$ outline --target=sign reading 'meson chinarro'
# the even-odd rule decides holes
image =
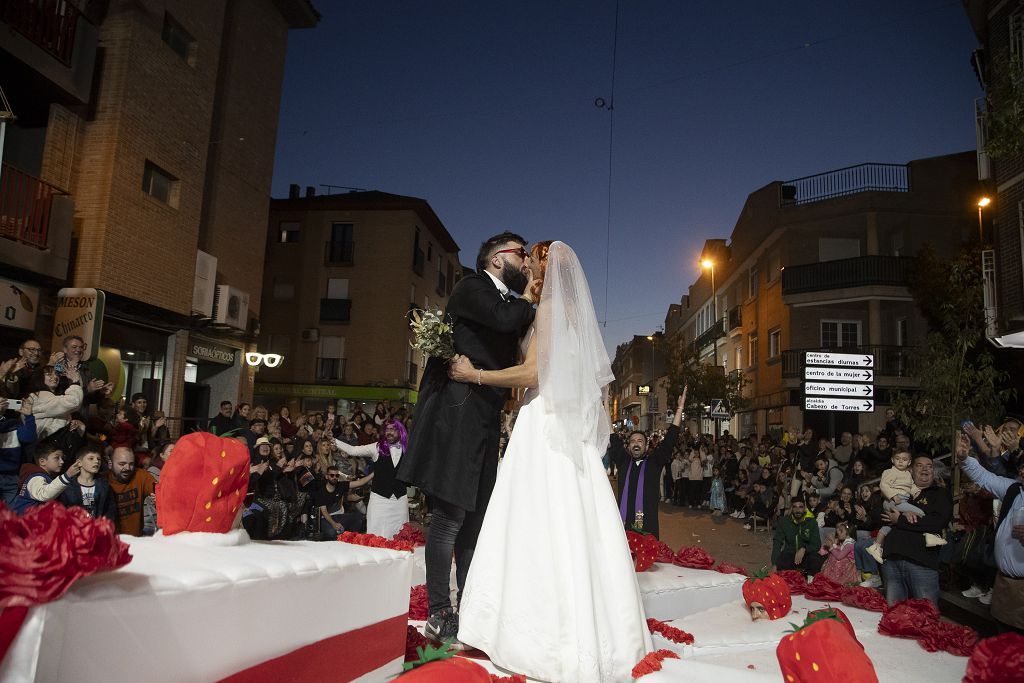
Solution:
[[[52,350],[61,350],[64,337],[72,335],[80,337],[88,344],[82,359],[87,361],[99,350],[105,301],[105,294],[100,290],[89,288],[65,288],[58,291],[57,304],[54,319]]]

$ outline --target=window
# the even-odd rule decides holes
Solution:
[[[450,295],[451,293],[454,282],[454,271],[452,263],[449,261],[447,264],[447,273],[446,282],[447,286],[446,291],[446,295]]]
[[[906,346],[908,342],[908,322],[907,318],[901,318],[896,321],[897,340],[896,344],[901,347]]]
[[[759,276],[758,271],[756,266],[749,268],[748,275],[748,298],[752,298],[757,297]]]
[[[327,298],[332,299],[349,299],[349,279],[332,278],[328,278]]]
[[[344,356],[345,338],[338,336],[320,336],[317,366],[317,380],[340,381],[344,380]]]
[[[350,321],[351,303],[349,296],[349,279],[330,278],[328,281],[327,296],[321,299],[320,312],[320,321],[325,322],[334,322],[338,323]]]
[[[179,183],[178,179],[159,167],[147,160],[144,167],[142,189],[145,193],[162,202],[176,209],[178,205]]]
[[[751,332],[748,337],[748,367],[756,367],[758,360],[758,336],[756,332]]]
[[[168,13],[165,13],[162,35],[163,41],[176,53],[192,67],[195,63],[196,41],[188,31]]]
[[[273,282],[273,299],[279,301],[290,300],[294,298],[295,291],[295,287],[294,283],[284,281],[279,277],[275,276]]]
[[[858,257],[861,255],[860,250],[860,242],[858,238],[819,238],[819,262],[823,262]]]
[[[782,269],[781,264],[781,254],[779,249],[775,249],[768,255],[768,261],[767,280],[769,283],[773,282],[779,278]]]
[[[433,254],[433,250],[432,243],[428,243],[426,260],[429,262],[432,260]]]
[[[893,233],[891,240],[892,244],[892,256],[902,256],[905,252],[905,238],[903,230],[900,230]]]
[[[781,329],[777,329],[769,332],[769,358],[775,358],[781,355]]]
[[[425,255],[423,251],[420,247],[420,230],[417,226],[414,233],[413,256],[413,260],[412,267],[415,273],[422,276],[424,271]]]
[[[698,311],[696,326],[696,335],[699,336],[712,327],[714,321],[713,302],[709,301]]]
[[[331,235],[326,247],[325,264],[330,265],[352,265],[354,256],[353,224],[336,222],[331,224]]]
[[[738,345],[735,349],[734,354],[735,365],[735,369],[740,370],[744,367],[742,362],[743,352],[742,346]]]
[[[1011,58],[1017,60],[1024,59],[1024,11],[1019,11],[1010,15],[1008,23],[1009,33],[1009,47]]]
[[[279,225],[279,243],[298,243],[300,234],[299,229],[301,225],[297,222],[281,222]]]
[[[860,331],[861,325],[860,321],[822,320],[821,325],[821,348],[839,348],[858,347],[860,343]]]

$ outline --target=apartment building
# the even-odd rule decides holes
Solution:
[[[170,416],[175,432],[184,426],[180,419],[210,415],[210,402],[251,398],[253,376],[241,352],[254,349],[261,305],[263,249],[285,55],[290,29],[315,27],[320,17],[308,0],[116,0],[78,3],[67,0],[8,0],[0,5],[0,84],[14,114],[5,120],[0,173],[0,259],[4,277],[1,305],[20,307],[15,320],[0,320],[0,345],[8,357],[26,336],[37,335],[45,348],[68,331],[84,333],[95,372],[116,382],[119,397],[141,391]],[[78,317],[67,313],[67,304],[85,302],[89,309]],[[78,328],[67,323],[88,316],[93,325]],[[77,296],[57,297],[64,288],[73,288]]]
[[[341,411],[383,400],[398,405],[414,403],[425,359],[411,347],[408,313],[415,308],[443,311],[455,283],[461,276],[459,247],[426,200],[376,191],[359,191],[318,196],[311,186],[301,195],[299,186],[292,185],[288,199],[272,199],[266,243],[260,347],[286,359],[276,368],[260,367],[256,383],[255,400],[269,406],[288,404],[294,409],[322,410],[328,402],[339,402]]]
[[[707,240],[701,257],[706,266],[678,305],[670,306],[664,327],[670,344],[689,344],[698,349],[703,361],[721,364],[724,372],[742,371],[750,382],[744,390],[750,406],[726,425],[735,434],[779,432],[784,428],[806,425],[826,434],[877,428],[884,422],[884,411],[893,390],[913,386],[914,347],[923,343],[928,328],[907,287],[916,255],[925,244],[950,255],[977,233],[976,202],[980,192],[972,151],[897,164],[864,164],[783,182],[772,182],[749,195],[729,240]],[[801,393],[805,352],[825,350],[874,355],[874,409],[868,413],[804,411]]]
[[[660,330],[650,335],[635,335],[631,340],[618,345],[612,364],[614,379],[609,388],[608,406],[612,420],[618,425],[625,424],[644,430],[652,430],[668,428],[665,413],[668,409],[665,384],[661,379],[665,374],[665,354],[664,335]]]
[[[965,0],[963,4],[979,42],[979,47],[972,55],[971,61],[980,84],[986,91],[986,97],[975,101],[977,141],[978,178],[991,184],[994,189],[978,208],[978,223],[989,230],[984,235],[986,249],[981,256],[986,280],[985,303],[989,323],[988,336],[995,346],[1024,348],[1024,143],[1021,139],[1021,121],[1024,117],[1021,89],[1024,82],[1024,3],[1019,0]]]

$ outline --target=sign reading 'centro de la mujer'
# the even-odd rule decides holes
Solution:
[[[805,359],[803,391],[804,397],[803,410],[838,412],[872,412],[874,408],[874,386],[871,382],[873,377],[874,356],[870,354],[849,354],[826,352],[805,352]]]

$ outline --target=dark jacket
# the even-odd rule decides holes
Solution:
[[[679,427],[671,424],[665,437],[653,451],[647,455],[647,466],[644,472],[643,509],[643,531],[658,537],[660,531],[658,517],[660,494],[659,486],[662,469],[671,462],[674,445],[678,437]],[[618,472],[618,491],[617,500],[621,508],[624,494],[626,498],[626,515],[623,521],[627,529],[632,528],[636,517],[636,487],[640,475],[642,462],[635,462],[626,449],[620,437],[612,435],[609,446],[608,453]]]
[[[468,511],[486,508],[497,472],[500,420],[500,411],[511,392],[507,389],[448,381],[446,361],[431,356],[426,365],[420,386],[414,424],[408,446],[397,471],[398,479],[419,487],[426,493]],[[444,315],[453,322],[455,353],[466,355],[475,367],[485,370],[496,370],[516,365],[519,341],[534,318],[534,307],[524,299],[504,300],[488,274],[473,274],[462,277],[453,290]]]
[[[105,477],[98,477],[94,480],[95,488],[95,518],[104,517],[117,524],[117,510],[116,499],[108,482]],[[66,507],[77,506],[83,506],[83,499],[81,486],[77,478],[72,478],[70,483],[60,495],[60,500]]]
[[[939,555],[940,546],[926,547],[924,533],[942,534],[952,518],[952,502],[946,489],[934,484],[907,501],[925,511],[925,515],[912,525],[902,514],[887,536],[883,547],[884,559],[903,559],[924,567],[937,570],[940,564]]]

